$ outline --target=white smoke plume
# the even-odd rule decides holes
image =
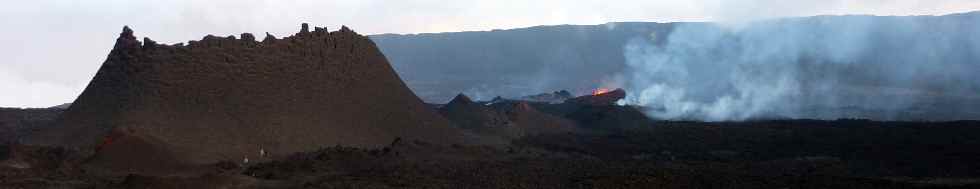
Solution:
[[[628,69],[628,85],[633,93],[628,102],[649,107],[648,115],[662,119],[691,119],[713,121],[740,120],[763,118],[814,118],[818,119],[863,118],[890,120],[930,120],[975,119],[980,117],[973,105],[979,104],[980,79],[974,71],[980,70],[980,39],[974,35],[980,28],[973,22],[980,21],[976,13],[938,17],[883,17],[861,16],[793,18],[751,22],[741,27],[729,27],[708,23],[678,23],[670,33],[631,40],[624,48]]]

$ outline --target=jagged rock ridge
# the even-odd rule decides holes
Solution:
[[[578,130],[575,123],[570,120],[538,111],[525,101],[503,101],[486,105],[475,102],[463,94],[459,94],[447,104],[439,108],[439,113],[447,118],[458,127],[472,131],[479,135],[488,136],[492,138],[497,137],[505,142],[525,136],[549,133],[554,133],[575,132]]]
[[[521,97],[520,100],[523,100],[537,102],[560,103],[564,102],[565,100],[573,98],[572,94],[566,90],[562,90],[549,93],[544,93],[540,94]]]
[[[473,101],[468,97],[463,94],[459,94],[449,102],[449,103],[438,109],[437,111],[459,127],[466,128],[482,128],[505,127],[513,124],[504,115],[489,108],[483,105]]]
[[[124,28],[107,59],[89,85],[58,122],[56,129],[47,130],[32,138],[31,143],[70,146],[88,149],[101,145],[100,149],[118,149],[110,145],[149,145],[165,150],[181,162],[198,164],[227,160],[240,161],[244,158],[259,156],[260,150],[276,155],[313,150],[326,146],[340,145],[362,147],[376,147],[391,143],[396,138],[412,139],[451,143],[457,141],[458,131],[448,126],[449,122],[424,105],[403,83],[371,40],[345,27],[331,33],[319,27],[312,33],[304,23],[302,30],[293,36],[277,39],[269,34],[259,43],[252,34],[242,34],[241,39],[208,35],[199,41],[172,45],[159,44],[147,38],[140,42],[128,27]],[[142,141],[138,144],[105,143],[113,139],[109,132],[124,127],[122,141]],[[143,158],[133,153],[134,157],[106,159],[139,161]]]

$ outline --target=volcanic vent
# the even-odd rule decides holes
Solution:
[[[109,56],[86,89],[58,122],[58,127],[43,132],[32,139],[32,143],[72,146],[87,149],[127,149],[111,147],[127,141],[153,141],[138,144],[166,151],[182,162],[198,164],[227,160],[240,161],[244,158],[260,156],[260,152],[279,155],[337,145],[361,147],[377,147],[390,143],[397,138],[423,140],[440,143],[458,142],[458,131],[449,126],[449,122],[427,107],[407,88],[372,41],[345,27],[331,33],[319,27],[312,31],[304,23],[302,30],[293,36],[278,39],[268,34],[260,43],[249,33],[239,36],[217,37],[209,35],[198,41],[191,41],[187,44],[163,45],[146,38],[139,42],[128,27],[124,28]],[[122,159],[140,162],[140,157]],[[117,154],[108,152],[96,152],[100,154]]]

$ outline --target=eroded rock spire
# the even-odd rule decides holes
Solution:
[[[266,35],[262,42],[271,42],[276,40],[276,37],[271,34],[267,32],[266,31]]]
[[[140,45],[140,42],[137,40],[133,33],[134,33],[132,29],[131,30],[128,26],[124,26],[122,31],[117,39],[114,49],[119,49],[136,47],[137,49]]]
[[[308,23],[302,23],[301,25],[301,29],[300,33],[302,34],[306,34],[309,33],[309,27]]]

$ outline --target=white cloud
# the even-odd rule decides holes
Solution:
[[[64,85],[50,82],[40,79],[29,80],[17,73],[11,71],[4,68],[0,67],[0,95],[0,107],[48,107],[58,105],[64,103],[73,101],[82,90],[84,85]]]

